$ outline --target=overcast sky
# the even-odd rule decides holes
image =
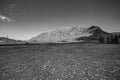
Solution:
[[[103,30],[110,32],[120,31],[120,0],[0,0],[0,36],[4,36],[8,35],[10,38],[17,39],[26,40],[39,34],[43,32],[49,31],[63,27],[70,26],[83,26],[88,27],[92,25],[96,25],[100,26]]]

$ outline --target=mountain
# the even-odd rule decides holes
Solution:
[[[77,27],[68,27],[56,30],[50,32],[46,32],[38,35],[39,36],[34,37],[27,41],[33,43],[38,43],[53,42],[59,42],[57,43],[62,42],[78,42],[83,41],[83,38],[88,39],[89,38],[90,39],[94,38],[92,39],[97,39],[99,35],[100,36],[105,36],[111,34],[109,33],[108,33],[102,30],[100,27],[96,26],[92,26],[87,28]]]
[[[25,43],[25,41],[17,40],[12,39],[4,37],[0,37],[0,44],[16,44]]]
[[[92,26],[88,28],[87,27],[87,32],[93,34],[87,37],[85,36],[76,38],[76,40],[80,40],[78,41],[83,40],[98,40],[100,36],[105,37],[109,35],[111,35],[113,34],[103,31],[100,27],[96,26]]]

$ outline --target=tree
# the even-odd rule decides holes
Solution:
[[[99,36],[99,42],[101,43],[114,44],[118,44],[119,42],[119,36],[115,34],[116,35],[110,35],[103,37],[104,36]]]
[[[118,35],[114,34],[116,35],[111,35],[109,39],[110,39],[110,44],[118,44],[119,43],[119,39]]]
[[[114,44],[118,44],[119,42],[119,40],[118,35],[115,35],[114,38]]]
[[[104,37],[100,36],[99,37],[99,41],[100,43],[104,43]]]
[[[106,38],[106,43],[109,44],[111,43],[109,34]]]

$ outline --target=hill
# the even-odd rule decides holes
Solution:
[[[12,39],[4,37],[0,37],[0,44],[18,44],[25,43],[25,41],[17,40]]]

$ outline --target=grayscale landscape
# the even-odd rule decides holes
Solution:
[[[120,0],[0,0],[0,80],[120,80]]]
[[[33,38],[29,40],[25,43],[14,44],[8,43],[10,44],[1,44],[0,49],[0,79],[3,80],[119,80],[120,78],[120,46],[118,42],[118,44],[106,43],[100,43],[99,40],[99,36],[115,35],[112,33],[108,33],[104,31],[97,26],[92,26],[88,28],[84,28],[86,29],[81,31],[78,30],[78,27],[71,30],[71,28],[64,32],[58,31],[59,32],[56,31],[45,34],[44,33],[39,36]],[[58,43],[56,36],[57,37],[64,37],[64,33],[65,35],[66,33],[65,38],[60,38]],[[40,44],[41,39],[43,41],[44,39],[49,42],[41,42]],[[69,39],[70,33],[74,33],[70,35],[74,37],[70,37]],[[72,40],[74,41],[72,42],[68,42],[67,40],[72,41]],[[37,43],[35,42],[31,42],[33,41],[37,41]],[[51,34],[53,32],[52,36],[51,38]],[[75,41],[73,40],[77,40],[78,41]],[[52,39],[50,40],[47,39]]]

